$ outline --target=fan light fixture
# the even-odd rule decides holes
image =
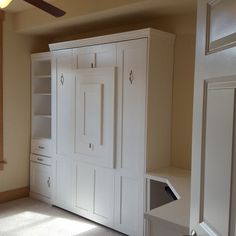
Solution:
[[[4,8],[8,6],[12,0],[0,0],[0,8]]]

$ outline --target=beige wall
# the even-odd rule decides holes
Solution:
[[[4,170],[0,172],[0,192],[23,187],[28,186],[29,182],[29,161],[30,139],[30,61],[30,52],[34,50],[39,41],[31,37],[18,35],[12,29],[12,23],[10,15],[6,15],[6,18],[4,22],[3,41],[4,46],[3,55],[4,58],[3,63],[3,93],[4,101],[3,105],[4,107],[3,111],[4,117],[4,160],[8,163],[4,166]]]
[[[191,156],[192,134],[192,120],[193,98],[194,67],[195,61],[195,49],[196,27],[196,17],[189,15],[189,16],[162,18],[158,19],[157,25],[160,29],[167,30],[176,33],[175,57],[174,70],[173,93],[172,123],[172,165],[178,167],[189,169],[191,168]]]

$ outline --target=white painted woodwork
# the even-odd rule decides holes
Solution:
[[[38,194],[48,198],[50,198],[51,192],[51,167],[47,165],[45,165],[31,161],[30,166],[30,191],[36,194]]]
[[[146,213],[145,211],[145,217],[148,221],[148,224],[146,228],[147,232],[147,235],[153,236],[158,235],[165,235],[164,232],[168,232],[167,236],[173,236],[181,234],[184,235],[188,234],[189,229],[190,207],[190,184],[191,180],[190,175],[191,175],[190,171],[172,167],[162,168],[153,172],[148,172],[146,176],[148,182],[152,180],[158,181],[164,183],[168,185],[178,200],[169,202],[169,199],[159,199],[159,201],[168,201],[169,203],[163,205],[153,209],[150,209],[150,184],[148,183],[147,188],[147,204],[148,208]],[[160,195],[155,197],[159,198],[167,193],[160,193]]]
[[[89,218],[98,222],[112,227],[114,223],[114,187],[114,176],[112,170],[101,167],[95,167],[94,165],[88,164],[81,161],[76,163],[75,176],[76,176],[75,187],[75,192],[76,197],[75,202],[75,212],[85,217]]]
[[[205,154],[203,162],[204,167],[203,174],[204,186],[202,208],[202,220],[209,228],[213,227],[213,231],[220,235],[227,235],[229,231],[230,204],[231,192],[231,173],[232,157],[233,153],[232,144],[234,120],[234,102],[235,93],[233,88],[229,89],[209,90],[207,94],[206,127]],[[222,175],[218,173],[225,173]]]
[[[39,53],[31,55],[31,66],[32,88],[32,119],[31,123],[32,131],[32,138],[43,139],[51,139],[51,54],[47,52],[48,53]]]
[[[74,49],[74,60],[75,68],[78,69],[93,68],[110,67],[114,67],[116,63],[116,49],[115,44],[103,44],[105,45],[100,45],[85,47],[78,48]]]
[[[96,220],[100,223],[101,223],[105,224],[109,226],[113,226],[114,224],[114,175],[113,170],[101,167],[96,167],[94,171],[94,198],[93,203],[94,205],[93,214]]]
[[[30,196],[38,199],[47,203],[50,203],[51,196],[52,178],[52,132],[52,109],[51,72],[51,53],[47,52],[48,53],[42,53],[32,54],[31,58],[32,96],[32,111],[31,128],[32,132],[31,137],[31,144],[30,167]]]
[[[147,70],[147,39],[141,39],[136,41],[119,43],[117,50],[118,56],[121,60],[118,65],[122,67],[123,72],[122,77],[123,86],[122,105],[122,135],[121,139],[122,141],[120,165],[122,170],[127,170],[129,174],[131,173],[136,174],[144,171],[145,142],[145,120],[146,116],[145,111],[147,82],[146,76]]]
[[[115,227],[120,231],[125,233],[129,235],[143,235],[142,229],[143,225],[143,218],[141,214],[142,208],[142,202],[143,196],[139,193],[143,193],[140,187],[142,180],[138,180],[135,178],[129,177],[122,175],[124,176],[116,176],[116,204]],[[141,225],[139,225],[140,221],[141,217]]]
[[[54,161],[53,180],[53,189],[52,200],[53,204],[57,205],[66,209],[70,210],[72,209],[72,205],[74,201],[74,197],[72,193],[73,192],[72,185],[72,176],[71,174],[73,170],[73,165],[71,161],[70,160],[69,162],[67,158],[61,158]]]
[[[56,103],[57,109],[56,114],[57,118],[56,137],[56,152],[57,154],[65,156],[69,154],[73,154],[74,148],[74,141],[75,117],[74,113],[75,99],[75,73],[73,73],[73,57],[72,50],[68,50],[64,51],[60,51],[55,53],[55,57],[57,69],[56,80],[57,92]]]
[[[92,212],[93,208],[94,188],[94,170],[93,166],[87,164],[82,162],[78,162],[76,166],[76,193],[76,200],[75,207],[78,208],[79,212],[86,214],[88,214]]]
[[[40,155],[48,156],[52,156],[52,143],[50,139],[44,139],[40,138],[38,139],[32,139],[31,142],[31,153],[37,154]]]
[[[209,1],[207,9],[208,10],[207,15],[207,26],[208,28],[206,34],[207,32],[207,52],[210,53],[227,48],[231,47],[236,45],[235,41],[236,39],[236,28],[235,26],[236,20],[234,12],[236,5],[235,1],[230,0],[226,0],[224,1]],[[224,27],[227,26],[229,27]]]
[[[82,159],[93,162],[98,165],[103,165],[109,167],[114,167],[114,135],[115,113],[115,68],[100,68],[96,69],[78,70],[76,74],[76,152],[80,157]]]
[[[30,156],[30,160],[34,162],[40,163],[46,165],[51,166],[52,164],[52,158],[50,157],[38,155],[32,154]]]
[[[214,1],[198,0],[197,35],[194,98],[193,129],[192,164],[191,203],[190,229],[195,229],[197,234],[203,236],[214,235],[236,236],[235,225],[235,171],[235,90],[236,73],[235,62],[236,58],[235,37],[234,38],[236,17],[232,12],[234,8],[235,4],[234,0],[220,1]],[[207,21],[211,16],[211,22]]]
[[[117,48],[118,77],[122,88],[122,92],[119,98],[120,100],[120,106],[121,123],[117,125],[121,130],[121,132],[117,134],[120,139],[120,148],[117,154],[117,166],[119,169],[119,173],[116,177],[116,181],[118,189],[116,199],[116,209],[115,224],[118,229],[130,235],[143,235],[143,195],[138,194],[143,192],[143,180],[139,173],[144,173],[145,153],[145,139],[146,131],[145,127],[146,117],[146,98],[147,80],[146,76],[147,70],[147,49],[148,43],[147,39],[139,39],[141,40],[136,40],[118,43]]]
[[[157,168],[169,165],[170,161],[170,137],[172,84],[174,35],[151,29],[145,29],[136,31],[87,39],[51,44],[50,48],[53,52],[53,83],[52,87],[53,95],[53,136],[56,141],[53,149],[55,158],[54,171],[53,204],[132,236],[144,236],[145,190],[145,170],[153,168]],[[71,79],[66,88],[60,85],[60,75],[64,70]],[[63,187],[66,182],[70,183],[63,192]],[[66,204],[62,201],[67,198]]]

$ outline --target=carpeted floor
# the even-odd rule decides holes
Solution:
[[[85,219],[55,207],[48,206],[48,205],[36,200],[28,198],[18,200],[14,201],[3,204],[0,204],[0,236],[122,236],[123,234],[113,231],[110,229],[103,227]]]

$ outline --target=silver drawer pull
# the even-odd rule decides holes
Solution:
[[[38,146],[38,148],[43,150],[44,149],[46,148],[42,146]]]
[[[50,177],[48,177],[47,184],[50,189],[51,184]]]
[[[133,84],[134,78],[133,71],[131,70],[129,74],[129,79],[131,86]]]
[[[39,158],[38,156],[37,160],[43,162],[44,161],[43,158]]]
[[[61,84],[63,87],[64,81],[64,76],[62,72],[60,79]]]

